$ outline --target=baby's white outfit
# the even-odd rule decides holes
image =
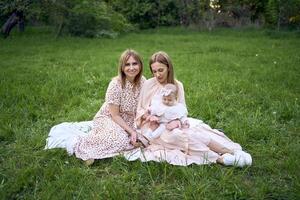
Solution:
[[[159,127],[153,131],[150,129],[143,134],[149,139],[154,139],[159,137],[166,129],[166,124],[171,121],[177,119],[181,121],[181,123],[184,123],[187,119],[187,115],[188,113],[186,108],[183,104],[179,103],[176,103],[176,104],[172,106],[168,106],[164,105],[161,101],[152,101],[152,103],[149,109],[151,114],[157,116],[159,119]]]

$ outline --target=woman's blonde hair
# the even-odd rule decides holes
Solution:
[[[163,52],[164,51],[160,51],[155,53],[151,56],[149,63],[149,65],[151,72],[152,73],[153,73],[152,70],[151,65],[156,62],[166,65],[168,69],[167,83],[175,84],[175,79],[174,74],[173,65],[170,58],[167,53]]]
[[[126,87],[125,86],[126,80],[126,76],[124,72],[124,70],[126,63],[130,57],[132,57],[137,61],[140,68],[140,70],[138,74],[136,76],[133,83],[134,87],[136,87],[140,84],[141,76],[142,78],[143,68],[143,63],[141,58],[137,52],[131,49],[126,49],[121,55],[119,61],[119,75],[121,82],[122,88]]]

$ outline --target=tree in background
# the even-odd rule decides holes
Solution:
[[[24,22],[24,18],[23,11],[21,11],[15,10],[10,16],[6,22],[4,24],[1,30],[2,34],[3,32],[4,38],[5,38],[9,36],[10,32],[13,28],[15,26],[18,24],[20,33],[21,32],[24,32],[25,27]]]
[[[23,12],[26,23],[32,25],[45,25],[54,27],[57,36],[65,33],[76,36],[93,37],[114,37],[120,33],[134,29],[134,27],[142,29],[154,28],[161,26],[194,26],[200,28],[204,28],[211,30],[215,27],[230,27],[255,26],[259,27],[267,25],[269,27],[278,29],[284,27],[300,28],[300,0],[200,0],[0,0],[0,20],[2,24],[7,20],[13,11]]]
[[[202,6],[204,2],[208,2],[207,1],[193,0],[180,0],[178,5],[179,7],[180,23],[181,24],[185,26],[188,26],[194,24],[198,24],[200,23],[202,12],[205,10],[202,10],[203,6]]]
[[[15,9],[24,11],[26,18],[29,23],[43,25],[50,25],[54,27],[56,31],[56,36],[58,36],[62,33],[65,32],[75,36],[94,37],[114,37],[118,34],[132,29],[131,24],[127,22],[126,18],[112,9],[105,1],[97,0],[22,0],[24,1],[16,0],[0,0],[0,10],[3,16]]]
[[[258,23],[259,26],[266,25],[270,27],[277,27],[278,31],[282,27],[299,27],[299,22],[298,18],[300,18],[300,0],[214,0],[213,2],[219,5],[222,12],[226,12],[230,14],[236,21],[236,22],[240,21],[241,25],[248,25],[244,22],[253,23]]]
[[[293,26],[300,28],[300,0],[284,0],[286,1],[280,0],[268,0],[268,2],[266,6],[266,13],[265,11],[267,22],[268,24],[273,27],[277,27],[278,31],[281,27],[286,27],[290,25]]]
[[[25,20],[24,11],[26,11],[30,2],[29,0],[25,0],[21,1],[19,0],[13,1],[5,0],[1,0],[0,2],[1,24],[3,24],[1,31],[5,38],[8,37],[12,29],[17,25],[18,25],[19,29],[20,32],[24,32],[25,28]]]
[[[103,1],[95,0],[84,1],[80,0],[44,0],[43,4],[44,8],[48,13],[46,17],[49,23],[55,26],[57,31],[57,37],[64,31],[71,34],[75,36],[94,37],[114,37],[121,32],[125,32],[131,29],[132,27],[122,15],[116,12]]]
[[[125,16],[127,20],[137,27],[142,29],[153,28],[160,26],[173,26],[179,24],[178,5],[178,0],[120,0],[110,0],[112,1],[107,1],[110,6],[116,11],[120,13]]]

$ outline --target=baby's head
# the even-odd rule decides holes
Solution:
[[[177,87],[173,84],[167,84],[163,87],[162,92],[162,103],[167,106],[171,106],[175,105],[177,98]]]

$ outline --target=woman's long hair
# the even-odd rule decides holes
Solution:
[[[132,57],[137,61],[140,68],[140,70],[138,74],[136,76],[133,82],[134,88],[135,88],[140,84],[141,76],[142,78],[143,68],[143,63],[141,58],[137,52],[131,49],[126,49],[121,55],[119,61],[119,76],[121,80],[121,84],[123,89],[125,86],[126,80],[126,76],[124,72],[125,65],[129,58]]]
[[[152,70],[151,65],[156,62],[166,65],[168,69],[167,83],[175,84],[175,78],[174,74],[173,65],[170,58],[167,53],[163,52],[164,51],[160,51],[155,53],[151,56],[149,63],[149,66],[152,74],[153,74]]]

